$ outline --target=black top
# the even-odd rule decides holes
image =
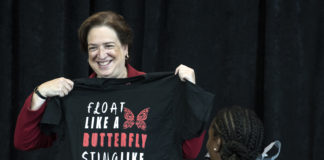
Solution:
[[[96,78],[92,79],[85,78],[75,80],[74,88],[68,95],[62,98],[54,98],[49,101],[41,122],[43,132],[55,132],[59,135],[62,148],[60,159],[87,160],[105,160],[117,158],[119,160],[175,160],[182,159],[182,142],[187,139],[200,135],[202,131],[208,127],[209,114],[212,108],[214,96],[195,85],[189,82],[182,82],[177,76],[172,73],[149,73],[145,75],[123,79],[100,79]]]

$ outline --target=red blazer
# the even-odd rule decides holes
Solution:
[[[21,110],[17,120],[14,136],[14,144],[17,149],[22,150],[32,150],[34,149],[50,147],[56,139],[56,135],[49,136],[42,133],[38,125],[41,119],[45,109],[46,101],[39,110],[35,111],[30,111],[31,102],[33,93],[28,96]],[[182,146],[183,154],[184,159],[195,159],[198,155],[202,146],[203,141],[205,133],[205,130],[199,137],[188,140],[185,141]],[[128,77],[132,77],[142,75],[146,73],[138,71],[128,64],[127,65]],[[97,76],[93,72],[88,78],[93,78]]]

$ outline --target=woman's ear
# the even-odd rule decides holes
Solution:
[[[214,142],[213,151],[218,152],[220,151],[222,140],[218,135],[216,138],[215,136]]]
[[[221,160],[220,150],[222,146],[221,143],[222,143],[222,139],[218,136],[214,137],[213,138],[208,140],[209,144],[208,145],[208,149],[207,147],[210,157],[211,160]]]
[[[126,57],[130,56],[128,54],[128,45],[122,45],[122,49],[125,57]]]

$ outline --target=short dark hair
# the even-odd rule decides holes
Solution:
[[[255,160],[262,150],[263,141],[264,135],[264,131],[263,124],[257,116],[253,110],[239,106],[233,106],[231,107],[227,107],[219,111],[216,116],[213,120],[211,126],[214,130],[215,136],[219,136],[222,140],[220,154],[223,160]]]
[[[88,50],[88,44],[87,39],[89,31],[94,27],[99,26],[106,26],[112,28],[117,34],[118,38],[122,45],[126,45],[131,46],[133,37],[133,33],[131,29],[125,20],[124,17],[114,12],[110,11],[104,11],[102,12],[98,12],[92,15],[85,20],[81,25],[78,32],[78,36],[80,41],[81,50],[85,51],[86,53]]]

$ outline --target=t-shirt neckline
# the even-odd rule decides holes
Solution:
[[[74,87],[92,89],[102,90],[113,89],[119,89],[128,88],[126,89],[132,88],[144,83],[149,80],[152,79],[160,77],[171,76],[173,72],[156,72],[154,73],[148,73],[141,75],[136,76],[127,78],[82,78],[73,80],[75,84],[74,83]]]

